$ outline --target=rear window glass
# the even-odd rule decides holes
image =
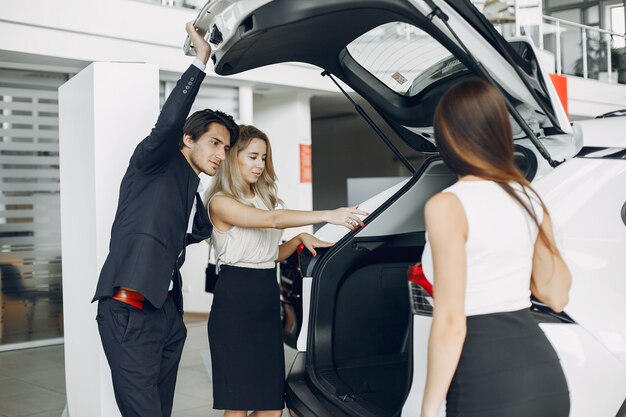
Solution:
[[[414,96],[430,85],[466,69],[467,68],[441,44],[426,32],[410,24],[399,22],[392,22],[380,26],[364,34],[350,43],[347,47],[348,52],[360,65],[392,90],[402,95]]]

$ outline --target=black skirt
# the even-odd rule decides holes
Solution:
[[[208,323],[209,342],[212,362],[214,409],[227,410],[281,410],[283,406],[285,371],[280,312],[280,296],[275,269],[256,269],[226,266],[221,266],[219,277],[214,292],[214,297]]]
[[[528,309],[518,311],[472,316],[467,317],[467,333],[459,362],[447,395],[446,417],[568,417],[570,408],[568,387],[556,353]]]

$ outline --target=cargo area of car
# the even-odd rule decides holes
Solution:
[[[346,385],[351,393],[392,416],[402,407],[410,381],[411,368],[409,360],[411,351],[411,315],[406,275],[407,266],[419,260],[422,251],[423,235],[402,236],[403,247],[394,246],[392,238],[379,248],[372,251],[344,277],[337,291],[332,348],[336,374],[340,381]]]
[[[429,197],[457,180],[439,159],[432,159],[424,164],[418,173],[378,210],[380,214],[372,216],[365,228],[339,243],[314,267],[314,297],[312,306],[313,328],[308,352],[313,352],[313,366],[309,368],[311,378],[320,390],[346,410],[354,409],[354,415],[370,415],[380,417],[399,415],[411,384],[412,366],[412,318],[407,281],[407,267],[420,261],[425,239],[423,220],[423,207]]]

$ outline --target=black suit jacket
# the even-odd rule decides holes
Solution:
[[[139,143],[130,159],[129,165],[121,183],[118,206],[111,233],[109,253],[100,274],[94,300],[112,296],[119,287],[126,287],[141,292],[154,307],[160,308],[166,299],[170,281],[174,280],[174,298],[182,313],[182,284],[179,269],[184,261],[186,245],[209,237],[213,230],[202,202],[198,201],[192,235],[187,234],[189,218],[200,180],[180,151],[179,144],[183,134],[183,126],[205,75],[198,67],[191,65],[181,77],[166,101],[151,133]]]

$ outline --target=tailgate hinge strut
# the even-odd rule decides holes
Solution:
[[[355,102],[345,91],[328,71],[324,71],[320,74],[323,76],[328,76],[350,102],[358,113],[370,126],[399,160],[409,171],[413,176],[416,172],[410,163],[384,133],[376,124],[360,105]]]

